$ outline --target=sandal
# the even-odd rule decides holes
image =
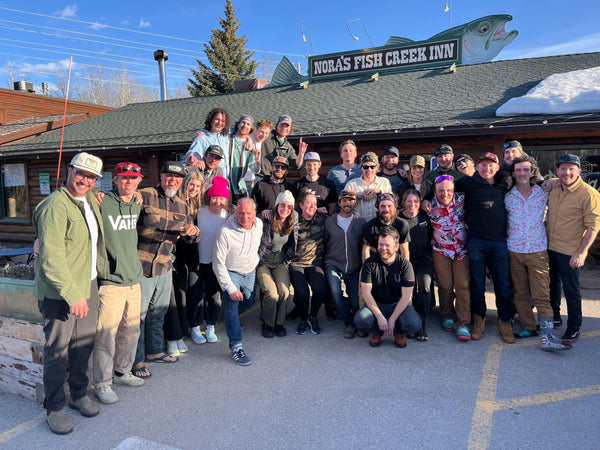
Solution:
[[[142,367],[132,369],[132,374],[137,377],[140,378],[148,378],[152,375],[151,373],[146,366],[140,366]]]

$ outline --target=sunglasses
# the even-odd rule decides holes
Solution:
[[[363,164],[362,169],[367,170],[375,170],[376,166],[374,165],[364,165]]]
[[[435,180],[436,183],[439,183],[445,181],[452,181],[455,179],[450,175],[440,175],[442,176],[438,176]]]
[[[135,173],[139,173],[141,170],[142,169],[138,166],[124,165],[122,165],[117,167],[117,169],[121,172],[126,172],[130,171]]]
[[[275,170],[287,170],[288,168],[288,167],[283,165],[277,164],[271,166]]]
[[[513,147],[518,147],[522,146],[517,142],[515,141],[512,141],[508,142],[503,145],[504,149],[510,148]]]

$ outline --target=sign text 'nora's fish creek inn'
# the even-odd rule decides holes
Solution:
[[[314,80],[355,73],[382,71],[389,69],[399,70],[405,67],[413,69],[417,66],[422,67],[430,67],[455,63],[460,64],[461,48],[461,39],[451,39],[446,41],[428,42],[411,42],[411,45],[402,46],[384,47],[362,51],[358,51],[324,55],[309,57],[309,78]]]

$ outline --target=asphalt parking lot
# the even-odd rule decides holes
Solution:
[[[487,331],[482,340],[462,343],[439,327],[439,315],[430,316],[429,342],[410,340],[406,349],[397,349],[389,337],[379,348],[369,348],[367,339],[343,340],[343,322],[321,320],[322,334],[297,336],[294,331],[298,321],[287,323],[288,337],[268,339],[261,337],[258,310],[252,309],[244,318],[244,346],[253,364],[243,368],[232,363],[224,330],[218,331],[219,343],[195,345],[175,364],[151,364],[152,376],[143,388],[114,387],[121,400],[113,405],[102,405],[100,415],[89,419],[70,409],[66,412],[76,425],[73,433],[64,437],[52,434],[46,424],[43,406],[10,394],[0,394],[0,445],[4,448],[110,449],[213,448],[283,449],[310,448],[401,448],[544,449],[561,448],[598,449],[600,444],[600,365],[598,361],[600,338],[600,269],[584,270],[582,277],[584,318],[581,338],[567,352],[551,353],[540,351],[536,337],[509,345],[502,342],[498,333],[492,295],[488,295]]]

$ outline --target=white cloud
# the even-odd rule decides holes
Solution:
[[[96,30],[100,30],[106,27],[107,26],[98,22],[94,22],[91,26],[92,29]]]
[[[140,19],[139,28],[147,28],[152,26],[150,22],[146,21],[145,21],[142,19]]]
[[[4,67],[0,69],[0,72],[17,74],[20,76],[25,76],[25,74],[43,75],[54,74],[58,73],[63,74],[68,70],[69,64],[69,59],[64,59],[59,61],[42,64],[33,64],[26,62],[16,62],[12,61],[7,63]],[[75,67],[75,62],[72,66]]]
[[[71,18],[76,17],[78,10],[78,6],[74,4],[72,4],[67,6],[61,10],[55,12],[55,16],[56,15],[62,18]]]
[[[534,48],[517,50],[513,49],[507,49],[501,54],[499,59],[516,59],[569,54],[592,52],[600,51],[600,33],[590,35],[582,36],[573,40],[557,44]]]

